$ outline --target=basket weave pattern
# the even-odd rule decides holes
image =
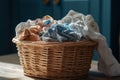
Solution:
[[[70,80],[72,79],[79,78],[83,78],[87,76],[91,63],[93,52],[94,49],[96,45],[96,42],[90,41],[71,42],[58,43],[56,41],[55,43],[53,42],[36,42],[32,43],[30,42],[18,41],[14,39],[13,42],[17,44],[18,53],[20,58],[21,65],[22,65],[24,70],[24,74],[28,76],[36,77],[50,79],[59,79],[63,80],[63,78],[66,78]]]

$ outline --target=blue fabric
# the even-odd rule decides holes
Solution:
[[[71,41],[77,41],[78,40],[78,36],[74,30],[70,29],[70,26],[67,24],[52,24],[50,28],[42,35],[42,40],[47,41],[56,41],[63,42],[68,41],[66,42]]]
[[[48,18],[48,20],[43,20],[43,24],[46,25],[47,25],[51,22]]]

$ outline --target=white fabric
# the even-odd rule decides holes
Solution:
[[[33,21],[29,19],[28,18],[27,22],[22,22],[17,25],[15,29],[16,35],[17,38],[18,36],[22,31],[31,27],[35,27],[36,24],[35,21]]]
[[[90,15],[88,15],[86,16],[80,13],[76,12],[72,10],[70,10],[68,14],[60,21],[69,23],[79,21],[77,22],[81,24],[79,25],[83,27],[82,29],[83,29],[84,36],[88,38],[98,42],[97,51],[99,55],[98,66],[98,70],[104,73],[105,75],[110,76],[120,76],[120,65],[113,55],[112,56],[112,52],[111,50],[108,46],[106,40],[106,38],[99,32],[99,28],[97,24],[94,20],[92,16]]]
[[[91,28],[93,28],[92,25],[93,24],[89,25],[91,23],[89,23],[88,24],[89,26],[87,27],[89,28],[87,34],[87,35],[89,38],[98,42],[97,51],[99,54],[99,58],[98,69],[106,75],[109,76],[120,76],[120,65],[113,55],[112,56],[112,51],[108,46],[106,40],[106,38],[101,34],[94,29]],[[92,16],[86,16],[89,18],[88,21],[90,20],[90,17],[92,20]],[[97,27],[97,26],[98,25],[94,26]]]

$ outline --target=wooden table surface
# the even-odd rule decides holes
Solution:
[[[10,54],[12,55],[0,56],[0,80],[46,80],[44,79],[38,79],[25,76],[24,76],[22,67],[20,66],[19,61],[19,56],[18,58],[17,54]],[[101,73],[97,70],[97,61],[92,61],[91,68],[89,72],[89,74],[87,78],[83,80],[120,80],[120,77],[108,77]]]

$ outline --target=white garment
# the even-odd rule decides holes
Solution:
[[[106,38],[101,34],[97,31],[95,30],[98,28],[95,28],[99,26],[96,25],[95,27],[95,24],[93,28],[92,25],[93,24],[87,23],[88,27],[87,36],[91,39],[98,42],[97,51],[99,54],[99,58],[98,69],[106,75],[109,76],[120,76],[120,65],[113,55],[112,56],[112,51],[108,46],[106,40]],[[87,18],[86,22],[90,22],[90,20],[92,20],[91,23],[93,20],[92,16],[88,15],[85,17],[87,17],[86,20]]]
[[[99,55],[99,59],[98,63],[99,61],[98,66],[98,70],[104,73],[105,75],[110,76],[120,76],[120,65],[113,55],[112,56],[112,52],[111,50],[108,46],[106,40],[106,38],[99,32],[99,28],[97,24],[94,20],[92,16],[90,15],[85,16],[85,15],[82,14],[72,10],[70,10],[66,16],[60,21],[65,22],[71,23],[72,22],[76,22],[76,19],[82,28],[83,26],[82,30],[83,29],[84,36],[97,42],[98,42],[97,51]]]

